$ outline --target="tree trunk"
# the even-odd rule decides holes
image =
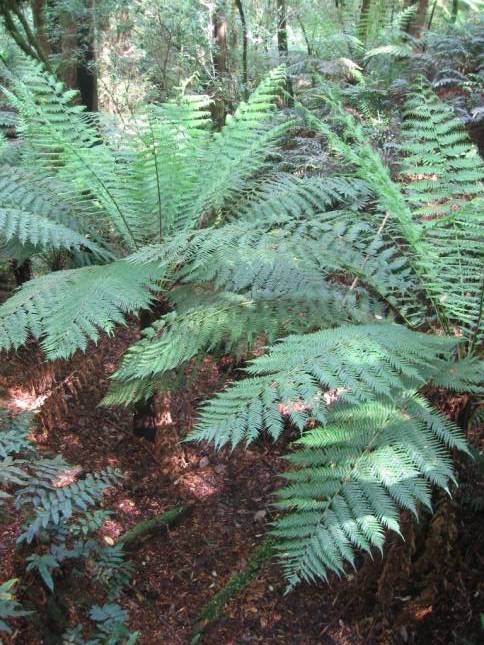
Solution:
[[[88,111],[93,112],[98,111],[98,95],[96,62],[96,58],[93,29],[88,25],[83,25],[79,33],[79,42],[81,50],[81,58],[78,64],[77,71],[78,87],[81,97],[82,103],[86,106]]]
[[[451,23],[454,24],[456,22],[459,10],[459,0],[452,0],[452,2]]]
[[[427,26],[427,30],[430,30],[433,20],[435,12],[437,5],[437,1],[439,0],[434,0],[434,2],[432,8]]]
[[[46,29],[45,18],[45,14],[46,4],[45,0],[31,0],[31,8],[34,28],[37,39],[44,52],[45,56],[48,57],[51,53],[51,48]]]
[[[228,48],[227,44],[228,28],[227,19],[224,12],[219,9],[214,11],[212,19],[213,37],[214,50],[213,57],[214,68],[216,79],[215,79],[219,86],[216,90],[214,100],[211,107],[212,117],[214,124],[217,129],[221,129],[225,122],[225,113],[224,82],[227,78],[228,70]]]
[[[245,100],[248,96],[248,35],[247,24],[243,6],[241,0],[235,0],[236,5],[238,10],[241,22],[242,28],[242,42],[243,46],[242,57],[242,72],[243,94]]]
[[[368,34],[368,18],[371,7],[371,0],[363,0],[362,3],[357,30],[357,36],[360,41],[365,45],[366,45]]]
[[[406,30],[409,35],[415,37],[413,38],[419,39],[426,24],[426,19],[428,11],[429,4],[429,0],[419,0],[418,2],[416,14],[409,22]]]
[[[89,19],[83,21],[79,26],[75,15],[65,11],[60,15],[60,22],[62,29],[62,35],[60,47],[62,60],[59,72],[62,80],[67,88],[79,90],[80,102],[90,111],[98,111],[98,95],[95,48],[95,37],[93,23],[92,3],[90,3]]]
[[[287,24],[287,11],[286,0],[277,0],[277,38],[279,58],[280,63],[288,64],[288,47]],[[292,82],[288,73],[287,78],[286,87],[289,97],[288,104],[293,105],[293,91]]]

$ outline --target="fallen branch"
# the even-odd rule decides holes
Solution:
[[[266,561],[270,559],[273,553],[274,541],[269,538],[255,548],[251,555],[247,565],[242,571],[231,575],[229,579],[222,589],[215,593],[211,600],[204,606],[199,614],[193,629],[192,634],[191,645],[194,645],[200,641],[207,626],[211,623],[219,619],[226,604],[250,583],[255,578]]]
[[[163,529],[168,527],[173,524],[188,512],[189,507],[183,506],[172,509],[154,517],[140,522],[138,523],[120,537],[117,541],[118,544],[129,546],[137,542],[144,536],[158,529]]]

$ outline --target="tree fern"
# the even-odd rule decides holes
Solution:
[[[355,549],[383,548],[385,529],[399,530],[398,508],[407,508],[416,513],[418,503],[430,507],[429,483],[446,489],[453,478],[450,458],[445,454],[445,447],[467,450],[464,439],[457,427],[432,409],[417,393],[424,384],[433,381],[437,384],[452,380],[453,388],[471,391],[479,388],[480,378],[475,360],[466,360],[456,369],[451,357],[458,341],[454,338],[430,337],[393,324],[342,327],[301,336],[291,336],[275,345],[268,354],[256,359],[246,368],[249,378],[236,383],[207,403],[202,409],[200,420],[190,439],[213,441],[217,447],[254,441],[262,431],[277,439],[281,434],[286,418],[303,434],[296,444],[304,448],[287,457],[296,468],[284,475],[292,483],[279,492],[279,507],[292,512],[278,520],[274,532],[290,588],[302,579],[327,578],[328,571],[345,572],[345,563],[355,564]]]
[[[136,267],[123,261],[43,276],[26,285],[0,311],[0,346],[7,349],[17,347],[32,337],[40,339],[49,357],[67,357],[78,348],[85,349],[88,339],[96,340],[101,329],[110,332],[115,324],[124,321],[124,314],[148,307],[152,301],[152,293],[160,288],[169,289],[191,231],[207,223],[235,195],[244,191],[252,176],[260,170],[275,141],[287,130],[288,123],[273,123],[273,104],[284,78],[282,70],[276,70],[237,111],[221,132],[214,135],[208,131],[206,99],[183,96],[171,103],[146,108],[134,119],[131,131],[120,128],[109,141],[106,132],[78,107],[71,104],[72,92],[66,92],[56,80],[37,67],[27,64],[23,78],[10,80],[13,88],[4,92],[19,112],[19,131],[22,137],[22,168],[35,157],[39,177],[50,176],[63,187],[60,201],[53,210],[63,222],[45,221],[35,211],[36,201],[26,193],[26,183],[17,169],[3,168],[9,186],[2,192],[6,204],[19,195],[26,214],[10,213],[1,220],[8,237],[18,241],[43,242],[54,247],[82,248],[97,253],[105,261],[109,256],[104,247],[116,246],[120,257],[151,242],[161,242],[160,251],[164,258],[163,266],[147,265],[145,260]],[[65,219],[75,218],[82,212],[100,225],[107,241],[100,248],[83,235],[67,231]],[[39,212],[43,213],[52,201],[52,190],[47,190]],[[113,225],[116,231],[115,239],[111,241]]]
[[[382,548],[386,528],[399,531],[398,510],[403,507],[416,513],[419,504],[430,507],[430,484],[447,489],[454,476],[446,448],[468,449],[457,427],[431,408],[418,392],[426,383],[471,392],[479,391],[482,368],[476,359],[454,360],[463,349],[458,337],[431,336],[394,324],[381,324],[344,326],[308,334],[287,337],[243,369],[249,377],[230,386],[203,406],[198,424],[189,439],[212,441],[218,447],[254,441],[262,431],[277,440],[288,421],[300,431],[299,449],[287,458],[295,468],[285,475],[291,483],[280,492],[278,506],[291,512],[279,519],[274,530],[290,588],[302,579],[327,578],[329,570],[342,574],[347,563],[354,564],[356,549]],[[381,259],[384,266],[395,252],[412,294],[403,289],[392,292],[394,309],[408,326],[419,329],[435,317],[447,331],[449,317],[471,333],[464,338],[471,344],[479,321],[475,306],[476,282],[480,274],[476,252],[469,258],[462,258],[462,242],[455,237],[455,221],[459,220],[461,230],[474,231],[469,247],[477,241],[477,223],[465,203],[472,202],[475,185],[466,183],[466,165],[462,161],[463,176],[458,180],[466,195],[448,188],[450,194],[463,197],[458,216],[452,216],[454,237],[448,234],[445,251],[450,268],[447,274],[427,237],[434,226],[444,240],[448,217],[425,222],[410,198],[411,186],[396,184],[376,151],[368,143],[363,129],[349,114],[342,111],[334,97],[329,99],[340,134],[310,114],[309,123],[325,134],[333,150],[373,192],[376,205],[358,218],[370,229],[356,236],[344,235],[351,227],[335,218],[326,234],[334,240],[340,235],[346,247],[327,263],[355,276],[354,286],[359,282],[388,304],[383,285],[391,283],[382,271],[373,285],[366,274],[371,274],[373,261],[387,248],[389,253]],[[445,287],[438,293],[434,280],[443,286],[449,276],[467,290],[452,306],[451,318],[442,298]],[[474,319],[470,327],[464,308],[466,297]],[[361,249],[360,273],[354,258],[359,244]],[[441,149],[433,162],[445,164]],[[461,157],[471,153],[466,145],[458,150]],[[320,247],[331,250],[332,244],[323,242]],[[427,299],[422,310],[419,300]]]
[[[467,141],[456,120],[436,98],[425,93],[412,95],[410,99],[412,113],[420,106],[420,113],[428,116],[432,111],[436,126],[430,117],[428,126],[418,119],[411,119],[408,125],[406,150],[412,154],[403,166],[417,172],[430,171],[413,185],[407,181],[400,186],[391,179],[389,172],[377,152],[367,142],[362,127],[348,114],[336,106],[334,116],[344,129],[343,136],[336,135],[327,125],[311,117],[311,123],[326,134],[335,151],[353,164],[359,176],[365,179],[377,198],[379,207],[377,215],[384,214],[386,233],[400,240],[398,244],[399,252],[407,257],[419,289],[425,294],[440,325],[449,333],[455,324],[472,346],[482,333],[482,251],[481,247],[482,225],[478,215],[481,201],[479,179],[482,175],[482,165],[475,151]],[[436,219],[425,219],[430,208]],[[374,217],[374,227],[379,225]],[[435,185],[436,194],[431,193]],[[425,210],[420,209],[425,202]]]

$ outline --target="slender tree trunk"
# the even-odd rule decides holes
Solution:
[[[287,24],[287,9],[286,0],[277,0],[277,38],[279,58],[280,63],[288,64],[288,47]],[[293,91],[292,82],[288,73],[287,78],[287,91],[290,98],[288,102],[290,106],[293,102]]]
[[[248,35],[247,24],[244,9],[242,4],[242,0],[234,0],[237,7],[241,23],[242,29],[242,43],[243,47],[242,56],[242,75],[243,91],[243,95],[245,99],[248,97]]]
[[[425,27],[429,4],[429,0],[418,0],[417,10],[415,15],[409,22],[406,30],[408,34],[412,36],[417,39],[420,38]]]
[[[44,52],[45,56],[48,57],[51,53],[51,48],[46,29],[45,19],[46,1],[44,0],[31,0],[31,8],[34,28],[37,39]]]
[[[433,20],[435,12],[437,5],[438,0],[434,0],[429,19],[427,26],[427,30],[430,30]]]
[[[452,24],[455,24],[456,22],[459,10],[459,0],[452,0],[452,4],[451,21]]]
[[[77,65],[76,61],[77,57],[78,42],[77,37],[77,25],[72,14],[64,10],[59,17],[61,31],[60,50],[61,60],[58,73],[65,86],[70,89],[78,89]]]
[[[308,57],[312,57],[313,56],[313,52],[304,24],[299,14],[297,16],[297,20],[300,26],[306,46],[307,50]]]
[[[224,83],[228,74],[228,47],[227,43],[228,31],[228,25],[226,15],[222,10],[219,9],[213,12],[212,22],[214,50],[213,59],[216,78],[221,87],[217,91],[211,108],[214,124],[217,129],[221,129],[225,121],[225,110]]]

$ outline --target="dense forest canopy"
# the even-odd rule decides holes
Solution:
[[[480,3],[473,0],[67,0],[1,0],[0,9],[0,607],[0,642],[17,643],[474,643],[482,636],[482,549],[477,538],[484,505],[482,367],[483,320],[484,26]]]

